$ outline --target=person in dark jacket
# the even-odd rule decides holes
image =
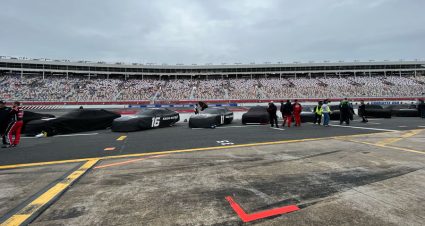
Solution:
[[[367,123],[365,122],[369,122],[368,121],[366,117],[366,106],[363,100],[362,99],[359,107],[358,110],[358,115],[362,118],[362,122]]]
[[[6,130],[11,118],[10,115],[11,108],[6,106],[6,104],[4,101],[0,101],[0,135],[3,137],[5,134]],[[2,139],[3,141],[3,145],[7,145],[6,139]]]
[[[347,124],[345,125],[349,125],[350,121],[350,104],[346,97],[345,99],[341,101],[339,106],[340,114],[340,125],[344,122]]]
[[[290,127],[292,119],[293,108],[292,107],[290,100],[286,100],[288,101],[283,105],[281,107],[282,117],[284,118],[282,126],[284,127],[286,122],[288,122],[288,127]]]
[[[277,111],[277,108],[273,102],[270,102],[267,110],[269,114],[270,118],[271,127],[273,127],[275,124],[276,128],[280,127],[278,125]]]
[[[197,103],[194,108],[194,112],[196,115],[199,114],[199,107]]]
[[[420,100],[420,104],[419,102],[418,107],[419,114],[421,118],[425,118],[425,104],[424,100]]]
[[[354,116],[355,114],[353,105],[350,101],[349,106],[349,118],[352,122],[354,120]]]

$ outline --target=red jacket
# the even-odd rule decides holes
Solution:
[[[293,113],[296,114],[301,114],[302,108],[302,106],[298,103],[297,103],[293,105]]]

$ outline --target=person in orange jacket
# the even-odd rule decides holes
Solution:
[[[298,100],[295,100],[295,103],[293,105],[293,111],[295,123],[295,126],[301,126],[301,117],[302,107],[300,103],[299,104]]]

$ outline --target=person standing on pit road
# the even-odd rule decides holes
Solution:
[[[198,104],[195,104],[194,111],[195,115],[199,114]]]
[[[277,112],[277,108],[273,102],[270,102],[268,107],[267,110],[269,114],[270,118],[271,127],[275,126],[273,125],[275,124],[277,129],[279,127],[278,124]]]
[[[293,105],[293,113],[295,121],[295,126],[301,126],[301,117],[302,107],[300,103],[299,104],[298,100],[295,100],[294,104]]]
[[[314,116],[314,124],[316,124],[316,122],[319,126],[321,124],[322,114],[322,107],[323,103],[324,102],[320,101],[319,100],[318,105],[315,106],[313,110]]]
[[[285,104],[281,106],[281,111],[283,119],[283,123],[282,126],[284,127],[286,122],[288,123],[288,127],[290,127],[292,119],[292,115],[293,109],[290,100],[287,100]]]
[[[349,103],[346,97],[345,99],[341,101],[339,106],[340,114],[340,126],[345,120],[346,125],[349,125],[350,121],[350,108]]]
[[[328,105],[328,101],[325,100],[322,106],[323,121],[323,125],[326,127],[330,126],[329,125],[331,110],[330,112],[330,107]]]
[[[354,120],[354,116],[355,114],[353,105],[350,101],[349,103],[349,118],[352,122]]]
[[[362,118],[362,122],[367,123],[368,121],[366,117],[366,106],[363,100],[362,99],[359,107],[358,110],[358,115]]]
[[[2,137],[3,145],[7,145],[8,144],[5,137],[4,136],[8,125],[10,121],[10,114],[11,108],[6,106],[4,101],[0,101],[0,134]]]
[[[418,107],[419,114],[421,118],[425,118],[425,104],[424,100],[420,100],[420,104],[419,102]]]
[[[15,147],[18,145],[20,141],[21,131],[23,124],[23,117],[24,113],[23,110],[20,105],[20,102],[16,101],[15,101],[11,110],[9,114],[11,116],[11,120],[9,124],[3,137],[3,139],[6,137],[7,144],[2,147]]]

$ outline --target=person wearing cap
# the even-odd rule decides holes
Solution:
[[[23,126],[23,117],[24,113],[22,107],[20,106],[20,102],[16,101],[15,101],[9,115],[11,119],[10,123],[9,123],[4,135],[3,134],[3,139],[6,140],[6,144],[2,147],[4,148],[11,147],[15,147],[20,143],[21,131],[21,130]]]
[[[268,107],[267,110],[269,114],[270,118],[271,127],[273,127],[275,124],[276,128],[280,127],[278,125],[277,111],[277,108],[275,104],[272,102],[274,101],[270,102]]]
[[[10,121],[10,116],[9,114],[11,110],[11,108],[6,106],[6,104],[4,101],[0,101],[0,135],[3,137]],[[2,139],[3,143],[3,145],[7,145],[8,144],[6,140],[7,139]]]
[[[295,122],[295,126],[301,126],[301,117],[302,107],[300,103],[299,104],[298,100],[295,100],[293,106],[293,113]]]

